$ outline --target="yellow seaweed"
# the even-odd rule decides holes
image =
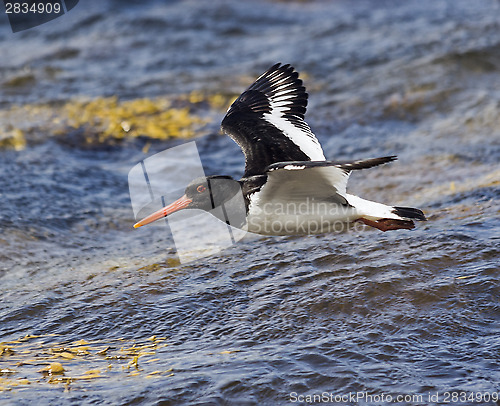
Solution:
[[[57,362],[53,362],[44,368],[41,369],[37,372],[46,373],[47,373],[51,375],[54,374],[60,374],[64,373],[65,369],[63,367],[61,363]]]
[[[82,346],[89,344],[88,342],[83,339],[73,342],[73,345]]]
[[[66,359],[71,359],[75,358],[75,355],[71,354],[73,353],[67,352],[63,352],[59,354],[58,355],[58,356],[63,358]]]
[[[140,99],[121,101],[115,96],[111,97],[99,98],[85,102],[81,101],[66,104],[63,109],[62,114],[66,119],[67,125],[75,129],[82,128],[86,131],[86,141],[91,142],[97,142],[101,143],[107,140],[118,140],[126,138],[147,137],[153,139],[165,139],[179,137],[194,137],[196,126],[200,126],[206,123],[204,119],[191,113],[189,107],[173,107],[171,101],[167,99]]]
[[[218,353],[221,354],[230,354],[241,351],[239,350],[225,350]]]
[[[69,136],[73,137],[70,141],[85,144],[116,143],[122,140],[143,137],[147,139],[164,140],[172,138],[190,138],[199,133],[210,122],[213,110],[219,112],[227,108],[235,96],[194,91],[188,94],[167,97],[149,98],[140,98],[129,100],[121,100],[117,96],[88,99],[71,99],[61,104],[27,104],[9,107],[0,111],[0,148],[22,150],[33,140],[40,141],[41,137],[49,138],[55,136],[64,139]],[[144,147],[145,153],[149,150],[151,143],[146,143]]]
[[[157,357],[157,350],[166,346],[166,337],[151,335],[141,341],[136,342],[121,338],[95,341],[80,340],[71,342],[47,342],[35,336],[28,336],[15,340],[0,343],[4,356],[7,352],[11,355],[2,358],[3,364],[0,370],[0,391],[8,391],[20,386],[30,384],[37,385],[50,384],[57,385],[61,384],[65,386],[65,390],[69,390],[72,383],[76,381],[82,382],[97,379],[104,379],[113,377],[120,373],[125,373],[129,376],[145,377],[149,376],[172,376],[171,368],[165,371],[157,367],[161,359]],[[64,364],[52,360],[58,358],[64,359]],[[46,379],[36,378],[40,372]],[[14,374],[23,376],[15,379]],[[33,367],[40,365],[39,370]]]
[[[15,353],[11,346],[0,345],[0,356],[5,355],[11,355]]]

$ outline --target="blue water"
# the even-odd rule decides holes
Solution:
[[[363,398],[326,404],[445,404],[452,391],[467,394],[452,405],[500,404],[494,397],[500,390],[499,196],[500,162],[500,34],[498,1],[367,1],[249,2],[196,0],[183,2],[83,1],[65,16],[34,29],[12,35],[6,19],[0,19],[0,126],[4,134],[14,125],[29,129],[24,149],[0,148],[0,350],[0,383],[0,405],[55,404],[262,405],[313,404],[312,396],[362,394]],[[122,100],[184,95],[192,91],[237,95],[268,67],[278,61],[293,64],[301,73],[310,96],[307,120],[323,145],[327,158],[342,160],[398,154],[398,162],[351,175],[349,191],[375,201],[422,208],[430,220],[414,229],[382,233],[375,229],[304,237],[249,237],[222,252],[190,264],[179,265],[172,236],[155,226],[135,230],[127,183],[128,171],[143,158],[182,142],[139,139],[120,143],[86,144],[77,129],[58,135],[50,119],[39,125],[34,117],[14,117],[14,106],[43,105],[53,109],[78,97],[118,96]],[[241,176],[244,156],[230,139],[217,133],[224,112],[199,105],[200,113],[213,118],[196,138],[206,172]],[[47,376],[37,371],[52,362],[61,362],[65,375]],[[99,370],[99,378],[77,379],[90,370]],[[76,355],[71,359],[59,355],[72,349]],[[88,348],[78,355],[76,346]]]

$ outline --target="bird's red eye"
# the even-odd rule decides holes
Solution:
[[[202,193],[206,190],[206,187],[203,185],[199,185],[197,188],[197,192]]]

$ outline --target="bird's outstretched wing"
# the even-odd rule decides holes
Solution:
[[[396,160],[396,155],[384,157],[345,162],[323,161],[296,161],[275,163],[266,168],[267,182],[262,189],[261,197],[266,200],[271,201],[279,197],[283,202],[306,201],[312,196],[318,201],[328,201],[343,205],[348,205],[346,198],[346,186],[351,171],[370,168]]]
[[[263,174],[266,168],[273,163],[291,161],[320,161],[325,159],[321,146],[304,119],[308,96],[297,72],[289,65],[276,64],[264,73],[244,92],[239,96],[231,106],[222,122],[222,130],[234,140],[241,148],[245,156],[245,177]]]

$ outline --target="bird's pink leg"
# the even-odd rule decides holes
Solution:
[[[357,220],[367,225],[376,228],[384,232],[389,230],[404,229],[413,229],[415,226],[413,222],[409,220],[387,219],[382,219],[375,221],[369,220],[364,218],[360,218]]]

